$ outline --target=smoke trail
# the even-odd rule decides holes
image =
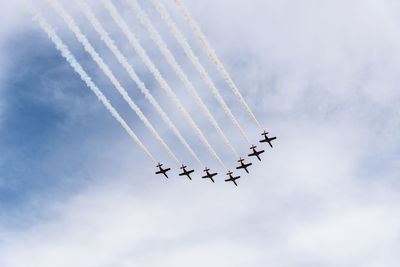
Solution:
[[[179,161],[167,145],[159,135],[154,128],[141,111],[139,107],[135,104],[128,94],[118,81],[111,71],[91,45],[85,36],[81,32],[79,28],[73,20],[71,16],[64,10],[60,3],[56,0],[49,0],[57,12],[65,21],[68,25],[68,27],[72,30],[79,41],[84,47],[86,51],[90,54],[93,59],[98,65],[113,84],[129,105],[136,113],[146,126],[152,133],[155,137],[167,151],[171,156],[174,159],[179,163]]]
[[[234,83],[230,77],[228,73],[214,51],[211,47],[206,38],[195,21],[193,20],[188,11],[182,4],[179,0],[173,0],[178,7],[181,13],[186,19],[189,24],[207,52],[212,61],[213,61],[220,71],[224,78],[231,88],[236,96],[244,107],[257,126],[261,129],[261,126],[248,106]]]
[[[110,37],[109,35],[104,29],[99,21],[95,16],[88,4],[78,1],[78,3],[81,8],[90,22],[106,44],[126,70],[131,78],[137,85],[146,98],[153,106],[182,143],[188,150],[201,166],[205,166],[203,164],[178,130],[168,116],[162,109],[161,107],[151,94],[144,84],[137,75],[132,66],[128,62],[125,56],[121,52]]]
[[[32,6],[28,3],[24,2],[27,8],[33,15],[33,20],[38,22],[43,30],[44,30],[55,45],[62,55],[76,72],[80,75],[81,78],[91,90],[95,93],[98,98],[112,115],[122,126],[126,131],[133,139],[143,150],[146,154],[151,160],[156,161],[154,157],[150,153],[123,119],[119,114],[113,107],[109,102],[107,98],[103,95],[99,88],[95,85],[91,79],[74,57],[71,53],[68,48],[57,35],[50,25],[46,21],[38,11]]]
[[[222,131],[214,118],[198,94],[193,85],[175,59],[175,58],[160,35],[154,27],[146,14],[140,6],[136,0],[128,0],[132,8],[135,10],[138,17],[142,24],[146,27],[149,32],[152,39],[158,46],[160,50],[166,58],[169,63],[185,85],[210,121],[220,135],[224,141],[234,154],[237,158],[238,155],[233,147]],[[215,89],[213,92],[215,96],[221,104],[225,111],[245,138],[247,140],[246,136],[227,106],[218,92]]]
[[[206,71],[197,58],[194,54],[188,43],[186,41],[184,37],[179,31],[175,25],[167,12],[160,2],[153,0],[152,3],[160,13],[162,17],[174,35],[177,40],[180,44],[191,61],[203,78],[207,85],[223,108],[225,112],[229,117],[236,127],[240,132],[244,139],[248,142],[248,138],[247,137],[229,108],[225,102]]]
[[[143,61],[152,73],[161,86],[167,93],[168,95],[182,113],[187,121],[188,121],[195,132],[200,138],[210,152],[220,164],[221,166],[225,168],[224,165],[216,153],[206,139],[199,128],[196,124],[192,119],[190,115],[182,105],[181,103],[153,63],[143,48],[139,43],[136,38],[113,5],[109,0],[102,0],[105,6],[108,10],[116,23],[121,29],[124,33],[128,39],[130,43],[135,49]]]

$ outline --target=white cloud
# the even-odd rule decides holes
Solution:
[[[151,176],[146,178],[153,180],[145,190],[138,192],[130,180],[110,178],[105,185],[96,185],[65,202],[46,205],[52,219],[34,224],[29,229],[13,233],[9,231],[4,237],[0,251],[2,266],[82,266],[152,266],[161,264],[165,266],[264,266],[268,263],[274,266],[351,266],[397,266],[397,254],[393,252],[398,246],[400,219],[396,212],[399,202],[394,191],[383,181],[374,184],[373,190],[363,178],[353,176],[360,162],[355,148],[365,139],[355,141],[333,131],[330,127],[306,125],[310,132],[299,135],[290,127],[292,133],[279,143],[273,151],[269,151],[262,163],[255,163],[252,174],[241,179],[238,188],[222,183],[220,176],[216,185],[202,181],[198,177],[192,182],[174,177],[167,181]],[[314,141],[296,147],[306,136]],[[116,178],[135,171],[136,167],[131,167],[130,171],[115,174]],[[356,137],[357,131],[346,124]],[[133,179],[147,179],[140,175]]]
[[[392,10],[392,1],[301,1],[220,1],[209,4],[198,1],[188,3],[194,15],[198,19],[246,97],[261,119],[278,137],[275,148],[266,152],[262,163],[255,162],[250,175],[243,175],[238,188],[222,182],[221,175],[216,185],[200,180],[198,170],[193,182],[174,177],[167,181],[149,174],[147,170],[140,170],[136,177],[129,177],[137,172],[141,162],[132,166],[131,159],[124,159],[126,168],[122,170],[108,170],[104,165],[97,174],[104,184],[94,184],[70,198],[54,198],[52,202],[33,207],[33,212],[22,216],[33,223],[28,229],[5,229],[1,232],[0,265],[5,267],[92,266],[303,266],[398,266],[400,218],[397,211],[399,203],[395,152],[393,147],[398,147],[398,89],[398,28],[399,22]],[[373,167],[382,154],[389,161]],[[47,220],[37,219],[37,208]],[[105,178],[101,171],[114,174]],[[111,150],[104,154],[114,156],[115,151]],[[204,60],[208,67],[214,71],[212,64]],[[139,180],[143,182],[137,190]]]

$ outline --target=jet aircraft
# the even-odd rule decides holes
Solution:
[[[165,175],[166,178],[168,178],[167,171],[171,170],[170,169],[170,168],[163,169],[162,166],[163,164],[158,163],[158,164],[159,165],[155,166],[159,168],[159,171],[155,172],[155,174],[161,174]]]
[[[255,156],[257,157],[260,162],[261,160],[261,158],[259,156],[260,154],[265,152],[264,150],[256,151],[256,149],[254,148],[258,147],[253,145],[249,148],[253,150],[253,153],[247,155],[250,156]]]
[[[229,179],[224,180],[227,182],[231,181],[237,186],[236,180],[240,178],[240,176],[233,177],[232,174],[234,174],[230,171],[228,171],[227,175],[229,175]]]
[[[182,167],[179,168],[183,170],[183,172],[178,175],[181,176],[185,175],[191,180],[193,179],[190,177],[190,173],[193,173],[194,171],[195,170],[191,170],[187,171],[186,168],[188,166],[186,166],[182,164]]]
[[[273,147],[271,143],[271,141],[275,140],[277,138],[275,137],[270,137],[270,138],[267,136],[268,132],[267,133],[264,129],[264,131],[261,135],[265,136],[263,137],[265,138],[259,141],[261,143],[265,142],[269,142],[268,143],[272,149],[272,147]]]
[[[215,182],[213,178],[213,176],[217,175],[217,173],[212,173],[208,172],[211,170],[206,167],[203,171],[207,173],[207,175],[201,177],[203,178],[207,178],[211,179],[211,180],[214,184]]]
[[[248,174],[249,172],[247,168],[253,164],[251,163],[247,163],[246,165],[243,161],[245,160],[241,158],[239,158],[241,159],[237,161],[240,162],[241,165],[235,168],[238,169],[244,169]]]

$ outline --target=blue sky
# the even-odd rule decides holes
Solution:
[[[175,153],[196,170],[193,182],[177,176],[178,167],[143,125],[46,1],[35,2],[77,59],[151,152],[174,170],[170,180],[154,175],[154,165],[126,133],[74,72],[37,24],[32,22],[29,14],[16,4],[6,4],[1,16],[0,37],[0,265],[8,267],[33,266],[196,266],[398,266],[400,259],[398,255],[400,234],[399,197],[399,78],[397,72],[400,60],[399,18],[396,13],[397,2],[388,0],[304,1],[196,1],[182,0],[198,22],[261,124],[279,138],[273,150],[268,149],[261,163],[254,161],[249,175],[243,175],[237,188],[222,181],[222,176],[217,176],[216,185],[200,179],[200,168],[147,102],[87,21],[80,10],[69,1],[62,2],[124,86]],[[233,169],[237,160],[230,153],[152,41],[125,1],[113,1],[147,50],[150,56],[229,168]],[[223,174],[225,170],[220,168],[175,108],[99,2],[88,1],[140,77],[204,162]],[[247,153],[249,144],[243,141],[150,3],[139,0],[227,135],[241,155]],[[162,0],[213,79],[238,120],[254,144],[261,134],[241,106],[171,1]]]

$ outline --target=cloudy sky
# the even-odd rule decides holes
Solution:
[[[203,0],[182,0],[199,24],[261,124],[279,138],[272,149],[260,144],[266,151],[261,162],[254,161],[249,173],[238,180],[239,186],[223,182],[225,170],[218,165],[145,66],[100,1],[87,1],[143,81],[204,163],[220,173],[214,184],[200,178],[201,168],[145,99],[73,1],[62,1],[95,48],[176,155],[195,170],[193,182],[178,176],[178,167],[122,98],[47,1],[33,1],[95,82],[155,157],[173,170],[169,180],[154,174],[155,166],[110,114],[60,54],[51,41],[21,5],[2,0],[0,15],[0,267],[31,267],[226,266],[399,266],[400,262],[400,136],[400,89],[400,27],[399,2],[394,0],[279,0]],[[230,152],[151,39],[125,0],[113,2],[228,168],[233,170],[237,160]],[[149,0],[139,0],[239,154],[246,155],[250,144],[244,141],[165,25]],[[240,104],[171,0],[161,0],[191,45],[252,142],[257,143],[261,133]]]

